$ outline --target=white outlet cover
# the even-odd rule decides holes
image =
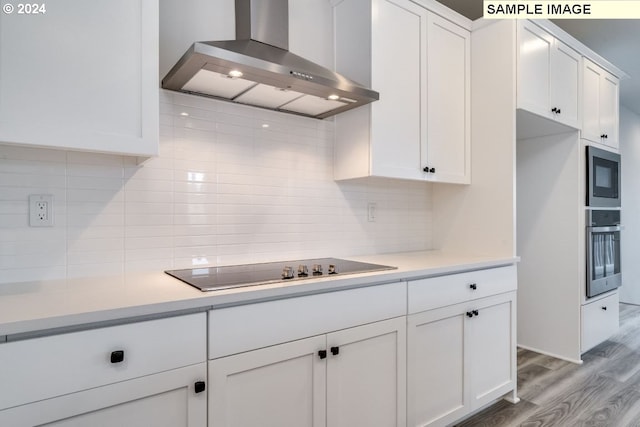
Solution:
[[[32,227],[50,227],[54,225],[53,210],[53,195],[49,194],[34,194],[29,196],[29,225]]]
[[[376,221],[377,211],[377,204],[374,202],[369,202],[367,206],[367,220],[370,222],[374,222]]]

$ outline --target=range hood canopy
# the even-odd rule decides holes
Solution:
[[[236,0],[236,40],[199,42],[194,43],[162,81],[162,88],[200,95],[321,119],[364,105],[379,99],[378,93],[340,75],[288,51],[288,0]]]

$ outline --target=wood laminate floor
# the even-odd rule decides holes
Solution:
[[[518,348],[518,394],[521,400],[518,404],[514,405],[505,401],[501,401],[461,423],[456,427],[552,427],[613,427],[640,426],[640,306],[620,304],[620,330],[616,335],[583,355],[583,364],[579,365]]]

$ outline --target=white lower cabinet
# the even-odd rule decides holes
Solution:
[[[504,284],[497,286],[503,293],[481,298],[460,297],[463,302],[418,312],[416,304],[411,303],[413,296],[424,298],[422,294],[430,280],[441,281],[445,279],[451,282],[448,287],[441,287],[437,293],[457,292],[456,288],[473,286],[474,290],[485,286],[478,284],[488,281],[491,274],[504,281],[510,275],[515,278],[515,267],[503,268],[421,280],[409,284],[409,306],[417,310],[408,315],[407,341],[408,411],[408,426],[445,426],[515,389],[516,385],[516,321],[516,291],[503,292]],[[513,280],[510,288],[515,289],[517,283]]]
[[[206,367],[206,313],[193,314],[34,338],[0,344],[0,376],[3,390],[11,390],[11,393],[0,393],[0,425],[13,427],[41,425],[62,426],[97,426],[102,425],[137,426],[142,425],[200,427],[205,426],[207,416]]]
[[[295,426],[299,427],[406,426],[405,392],[406,388],[406,323],[405,316],[311,337],[212,360],[209,363],[209,427],[236,427],[258,425],[265,427]]]
[[[0,426],[15,427],[41,425],[62,427],[102,425],[172,427],[355,427],[442,426],[453,422],[510,391],[516,392],[515,324],[516,266],[504,267],[271,300],[213,309],[207,314],[197,313],[0,343],[0,377],[3,391],[0,395]]]
[[[206,392],[195,393],[195,383],[206,378],[206,363],[199,364],[79,392],[61,396],[0,411],[0,426],[27,427],[43,425],[61,427],[111,426],[197,427],[206,426]]]
[[[613,294],[597,300],[588,302],[581,307],[581,323],[582,327],[581,342],[581,352],[583,353],[587,351],[606,340],[618,331],[619,327],[619,295],[615,291]]]

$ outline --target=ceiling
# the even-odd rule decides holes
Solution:
[[[620,103],[640,116],[640,20],[584,20],[551,20],[557,25],[597,53],[628,74],[629,78],[622,80],[620,88]],[[443,4],[472,20],[480,18],[483,12],[483,0],[437,0]]]

